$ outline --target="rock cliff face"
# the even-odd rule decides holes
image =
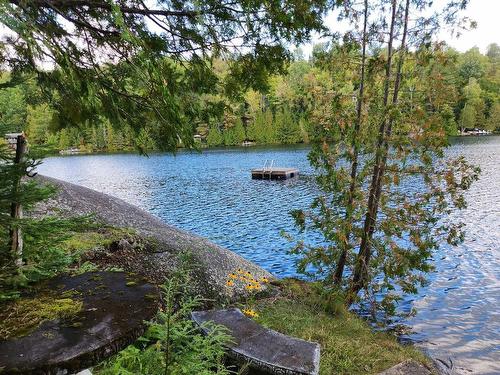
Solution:
[[[58,189],[57,196],[36,207],[33,215],[59,214],[67,217],[93,214],[99,222],[113,226],[134,229],[141,236],[151,240],[154,244],[154,249],[143,252],[137,255],[133,262],[129,262],[125,270],[136,272],[157,283],[164,281],[179,266],[179,255],[189,253],[193,260],[194,276],[197,290],[203,297],[219,300],[227,298],[236,298],[245,291],[225,287],[228,275],[238,269],[248,271],[256,278],[272,278],[271,274],[258,266],[229,250],[217,245],[206,239],[181,230],[165,223],[158,218],[137,207],[111,196],[80,186],[44,176],[36,176],[39,182],[55,185]]]

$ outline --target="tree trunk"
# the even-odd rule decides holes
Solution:
[[[410,0],[406,0],[405,9],[403,32],[401,45],[400,49],[401,51],[401,55],[398,62],[396,77],[394,87],[392,102],[393,107],[397,106],[398,102],[401,80],[401,73],[406,53],[406,41],[408,25],[409,7]],[[379,174],[379,182],[377,186],[376,198],[377,206],[380,199],[382,185],[382,179],[384,174],[388,156],[389,146],[388,141],[392,133],[393,120],[390,119],[386,130],[386,134],[383,149],[384,153]]]
[[[368,0],[364,0],[364,17],[362,43],[362,55],[360,79],[360,85],[358,94],[357,109],[357,116],[354,129],[351,148],[352,150],[351,178],[349,191],[348,202],[346,210],[345,221],[348,222],[352,222],[352,214],[354,198],[356,187],[356,183],[359,152],[358,137],[360,132],[364,95],[364,86],[365,74],[366,56],[367,34],[368,2]],[[348,252],[350,247],[350,240],[352,229],[350,229],[346,234],[346,244],[339,257],[334,275],[334,281],[335,285],[340,285],[342,279]]]
[[[23,242],[21,228],[15,226],[9,230],[10,238],[10,243],[11,255],[15,265],[19,269],[23,263],[22,257],[23,253]],[[20,135],[17,137],[16,148],[16,152],[14,161],[15,165],[21,163],[26,151],[26,139],[24,135]],[[22,218],[23,214],[22,207],[18,201],[11,202],[11,217],[15,220]],[[21,182],[20,177],[13,182],[13,196],[16,201],[17,199]]]
[[[351,284],[348,302],[350,304],[361,289],[366,285],[368,274],[368,268],[371,256],[371,243],[375,227],[382,185],[382,181],[385,170],[389,145],[388,140],[392,131],[392,120],[387,121],[385,113],[384,119],[380,125],[377,144],[375,161],[369,195],[367,212],[365,216],[364,229],[358,256],[357,262]],[[388,58],[386,68],[386,72],[384,92],[384,107],[387,111],[389,100],[389,94],[393,54],[394,28],[396,17],[397,1],[392,0],[392,9],[391,22],[388,45]],[[406,0],[403,31],[401,47],[403,54],[399,60],[397,73],[393,95],[392,104],[397,104],[400,84],[404,53],[406,49],[406,41],[410,0]]]

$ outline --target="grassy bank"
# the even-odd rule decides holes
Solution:
[[[398,342],[395,336],[382,332],[374,332],[366,322],[354,314],[346,310],[341,303],[331,302],[328,307],[311,284],[295,280],[286,280],[280,284],[280,292],[278,296],[257,301],[254,306],[259,315],[257,321],[267,327],[283,333],[289,335],[320,343],[321,351],[320,374],[324,375],[337,374],[376,374],[407,359],[414,359],[430,368],[431,362],[422,352],[410,345],[403,345]]]

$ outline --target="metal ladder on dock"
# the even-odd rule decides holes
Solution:
[[[270,180],[272,176],[272,170],[274,163],[274,159],[269,160],[267,159],[266,158],[262,171],[262,177],[264,178],[267,170],[268,175]]]

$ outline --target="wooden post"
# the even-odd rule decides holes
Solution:
[[[21,229],[15,227],[10,230],[11,253],[16,267],[21,267],[23,263],[22,257],[23,251],[23,242]],[[22,162],[26,149],[26,145],[27,143],[24,134],[22,134],[17,136],[16,149],[14,163],[18,164]],[[11,204],[11,216],[14,220],[22,218],[23,214],[21,203],[13,201]],[[21,182],[21,176],[13,182],[13,193],[14,198],[17,197]]]

